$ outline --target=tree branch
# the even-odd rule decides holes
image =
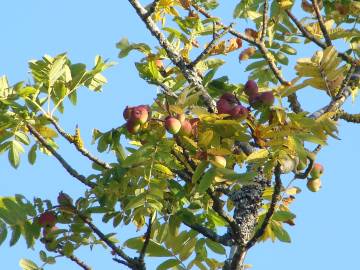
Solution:
[[[338,112],[336,116],[338,117],[336,118],[339,118],[348,122],[355,123],[360,123],[360,113],[356,114],[350,114],[344,111],[339,111],[341,112]]]
[[[297,98],[296,92],[288,96],[288,101],[290,105],[290,107],[293,112],[298,113],[303,112],[303,108],[302,110],[301,105]]]
[[[145,234],[145,239],[144,243],[140,252],[139,259],[140,262],[144,262],[144,258],[146,253],[146,251],[150,241],[152,226],[152,216],[149,217],[149,218],[147,230]]]
[[[215,242],[219,243],[225,246],[231,246],[232,244],[231,238],[226,234],[222,236],[219,235],[210,229],[205,227],[198,224],[189,223],[185,221],[183,221],[184,224],[190,228],[198,232],[204,236]]]
[[[263,42],[266,35],[268,23],[268,11],[269,5],[268,0],[264,0],[263,15],[262,29],[260,38],[260,42]]]
[[[267,62],[270,68],[274,74],[281,84],[286,85],[290,85],[290,83],[284,79],[280,71],[274,62],[269,56],[270,54],[268,50],[262,41],[258,41],[254,39],[249,38],[244,34],[238,32],[232,28],[230,28],[229,33],[236,37],[240,38],[245,41],[257,47],[260,51]],[[193,3],[192,2],[192,6],[199,12],[207,18],[215,18],[212,16],[205,10],[199,6]],[[217,20],[215,23],[219,26],[224,27],[226,26],[222,23],[218,21]]]
[[[119,248],[110,240],[109,240],[107,236],[98,229],[92,222],[89,218],[83,215],[77,211],[77,216],[86,224],[87,224],[94,233],[109,247],[111,248],[114,253],[124,259],[125,261],[121,263],[125,264],[132,269],[136,269],[136,266],[139,264],[138,261],[132,258]]]
[[[150,17],[146,16],[147,12],[143,7],[138,0],[128,0],[129,2],[134,8],[139,16],[153,36],[157,39],[160,45],[166,52],[171,61],[178,67],[188,82],[192,85],[194,85],[195,89],[200,92],[202,98],[208,108],[212,113],[217,111],[215,102],[209,94],[202,84],[202,79],[200,78],[195,70],[188,67],[184,60],[176,51],[163,34],[155,23]]]
[[[93,189],[96,185],[93,183],[87,180],[86,177],[80,174],[68,163],[65,160],[52,146],[47,143],[45,138],[32,126],[30,124],[26,124],[26,126],[32,135],[38,140],[40,144],[44,147],[56,158],[69,174],[78,180],[85,185]]]
[[[294,16],[290,10],[285,10],[285,11],[291,20],[297,27],[300,31],[304,37],[308,39],[320,47],[320,48],[324,49],[328,46],[313,35],[307,31],[300,21]],[[355,60],[350,56],[345,53],[343,53],[339,52],[338,55],[345,61],[352,64],[355,63]]]
[[[314,10],[316,14],[319,25],[322,32],[327,46],[332,46],[332,44],[331,40],[329,36],[329,34],[325,26],[325,24],[322,16],[320,12],[319,6],[317,0],[311,0]]]
[[[75,148],[84,156],[98,165],[105,169],[111,169],[112,167],[107,163],[101,160],[94,156],[85,148],[76,143],[72,135],[68,134],[65,130],[61,128],[59,124],[52,118],[51,117],[47,117],[47,118],[59,133],[62,137],[66,139],[70,144],[74,144]]]
[[[148,17],[152,15],[155,11],[160,1],[161,0],[154,0],[149,6],[148,10],[145,16]]]
[[[275,210],[277,203],[279,199],[279,195],[281,191],[282,182],[281,179],[281,174],[280,165],[277,165],[275,169],[275,182],[274,189],[270,206],[266,214],[263,222],[260,227],[255,233],[253,237],[247,242],[245,247],[245,251],[249,250],[259,239],[264,233],[266,228],[268,225]]]
[[[233,26],[228,26],[230,27],[226,27],[222,33],[218,34],[216,34],[215,32],[214,37],[204,50],[199,54],[193,62],[188,65],[189,68],[193,68],[194,67],[207,56],[216,45],[216,42],[221,38],[227,33],[228,33],[230,29]]]
[[[57,252],[63,256],[69,259],[75,263],[80,267],[85,270],[91,270],[92,268],[86,264],[86,263],[82,261],[74,255],[73,254],[69,256],[66,256],[62,250],[58,250]]]

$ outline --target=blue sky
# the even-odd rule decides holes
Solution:
[[[147,84],[138,77],[133,62],[139,59],[139,54],[131,54],[129,58],[118,60],[115,44],[123,36],[134,42],[145,41],[152,45],[157,45],[126,0],[90,1],[81,0],[73,1],[68,0],[58,1],[34,0],[30,1],[11,0],[2,2],[0,58],[0,75],[7,74],[11,83],[28,79],[27,61],[31,59],[39,59],[45,54],[54,55],[66,51],[73,62],[82,62],[91,66],[96,54],[117,61],[118,65],[105,72],[109,82],[100,94],[81,89],[77,108],[68,105],[61,124],[71,132],[78,123],[85,141],[90,145],[91,131],[95,127],[103,131],[123,124],[122,111],[125,106],[151,102],[156,93],[156,88]],[[329,145],[319,154],[318,161],[325,165],[322,190],[316,194],[306,191],[305,182],[299,181],[295,183],[305,191],[297,197],[292,209],[297,215],[296,226],[288,228],[292,238],[292,244],[287,244],[266,242],[258,245],[250,251],[247,262],[254,265],[254,269],[302,270],[307,269],[353,269],[358,263],[358,245],[360,237],[357,232],[360,219],[356,209],[358,193],[360,186],[358,175],[358,153],[360,153],[360,127],[340,122],[340,141],[330,140]],[[83,187],[66,174],[53,158],[40,155],[35,167],[28,165],[25,157],[18,171],[12,169],[4,156],[0,156],[0,172],[1,196],[5,196],[20,193],[29,198],[36,196],[54,199],[61,189],[74,196],[83,193]],[[0,248],[0,262],[3,269],[19,269],[18,260],[24,257],[39,262],[38,254],[40,246],[36,246],[35,251],[25,249],[25,242],[21,240],[14,248],[8,248],[8,240]],[[96,269],[119,269],[118,265],[112,262],[109,252],[96,247],[92,252],[83,249],[77,254]],[[299,93],[309,112],[326,103],[326,96],[318,91],[306,88]],[[247,76],[244,72],[244,67],[239,65],[236,54],[220,73],[226,74],[236,82],[246,82]],[[89,163],[64,144],[62,152],[68,161],[84,174],[92,172]],[[219,15],[227,16],[226,22],[231,22],[232,9],[237,1],[220,1],[224,3]],[[52,270],[69,269],[78,269],[76,265],[62,259],[54,266],[47,267]],[[300,50],[303,56],[311,56],[311,46],[307,45]],[[358,112],[358,105],[348,102],[346,106],[349,111]],[[129,233],[128,229],[118,228],[119,238]],[[149,264],[148,269],[156,269],[156,264]],[[246,23],[240,22],[239,28],[246,28]],[[285,71],[285,75],[290,77],[294,72]],[[112,227],[104,226],[108,232],[112,231]],[[103,156],[104,160],[112,157]]]

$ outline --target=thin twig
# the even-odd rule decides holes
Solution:
[[[291,110],[296,113],[304,112],[303,111],[303,110],[299,101],[298,100],[296,93],[294,93],[288,96],[288,101],[290,105]]]
[[[184,224],[190,228],[194,230],[213,241],[221,244],[225,246],[231,246],[232,244],[231,238],[226,234],[223,236],[221,236],[216,233],[210,229],[206,227],[202,226],[198,224],[192,223],[186,222],[188,221],[183,221]]]
[[[325,24],[322,16],[320,12],[319,6],[317,0],[311,0],[313,8],[314,8],[317,18],[320,28],[322,32],[327,46],[332,46],[332,44],[331,40],[329,36],[329,34],[325,26]]]
[[[236,37],[237,37],[257,47],[260,51],[267,62],[270,68],[276,77],[282,85],[286,85],[286,86],[290,85],[290,83],[284,79],[281,73],[281,72],[274,62],[275,61],[270,58],[270,53],[266,47],[263,42],[247,37],[246,35],[241,33],[237,31],[232,28],[230,28],[229,33]],[[205,10],[199,6],[193,3],[192,2],[192,6],[199,12],[207,18],[215,18],[212,16]],[[226,27],[224,24],[219,21],[214,22],[219,26],[222,27]]]
[[[290,10],[285,10],[285,11],[291,20],[297,27],[305,38],[309,39],[311,41],[321,48],[324,49],[328,46],[313,35],[307,31],[300,21],[294,16]],[[345,53],[343,53],[339,52],[338,55],[345,61],[352,64],[355,63],[355,60],[350,56]]]
[[[47,117],[47,118],[59,133],[62,137],[66,139],[69,143],[74,144],[75,148],[84,156],[98,165],[105,169],[111,169],[112,167],[107,163],[94,156],[85,148],[76,143],[72,135],[69,134],[63,129],[61,127],[53,118],[49,117]]]
[[[32,135],[38,140],[40,144],[48,150],[61,164],[70,175],[77,179],[82,183],[91,188],[93,188],[97,185],[87,180],[86,177],[80,174],[68,163],[66,161],[51,145],[47,143],[45,138],[32,126],[30,124],[26,124],[26,126]]]
[[[152,227],[152,216],[149,217],[149,218],[147,230],[145,234],[145,239],[144,243],[140,252],[139,258],[140,262],[144,262],[144,256],[145,258],[146,251],[150,242],[151,233]]]
[[[344,111],[341,111],[337,113],[337,117],[348,122],[355,123],[360,123],[360,113],[356,114],[351,114]]]
[[[157,39],[160,45],[166,52],[170,60],[179,68],[183,75],[189,83],[194,86],[197,91],[199,91],[204,102],[208,108],[210,112],[217,112],[216,105],[215,101],[213,99],[202,84],[202,80],[201,78],[194,69],[189,68],[183,58],[176,51],[164,35],[160,30],[156,24],[151,18],[146,16],[147,12],[138,0],[128,0],[129,2],[134,8],[139,16],[153,36]]]
[[[299,179],[306,179],[309,175],[313,167],[314,163],[314,159],[309,157],[308,156],[309,163],[306,169],[303,173],[296,174],[294,178]]]
[[[66,257],[75,263],[80,267],[85,270],[90,270],[93,269],[84,262],[79,259],[79,258],[72,254],[68,256],[66,256],[62,250],[58,250],[57,252],[63,256]]]
[[[188,67],[192,68],[194,67],[201,61],[208,56],[212,49],[216,46],[216,42],[220,39],[226,34],[228,33],[232,26],[228,26],[230,27],[226,27],[222,33],[218,34],[214,33],[213,39],[211,41],[206,47],[196,58],[193,62],[188,65]]]
[[[262,28],[261,32],[260,41],[263,42],[266,35],[268,23],[268,7],[269,5],[268,0],[266,0],[264,1],[263,12],[263,17]]]
[[[119,256],[126,261],[128,267],[134,268],[132,267],[137,264],[138,264],[137,260],[134,259],[127,255],[124,251],[119,248],[99,229],[92,222],[89,218],[85,216],[78,212],[77,211],[77,216],[86,224],[87,224],[94,233],[117,255]]]
[[[265,230],[269,223],[275,211],[276,206],[279,199],[279,195],[281,191],[282,182],[281,179],[281,174],[280,165],[277,165],[275,169],[275,183],[271,201],[270,206],[264,218],[264,220],[260,227],[256,232],[254,235],[246,244],[245,250],[249,250],[252,246],[256,244],[260,237],[264,234]]]

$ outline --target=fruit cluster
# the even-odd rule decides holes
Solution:
[[[169,133],[174,135],[177,134],[184,136],[190,137],[190,136],[194,135],[197,129],[197,124],[199,119],[196,118],[192,119],[186,119],[186,116],[183,114],[178,114],[177,117],[169,116],[166,117],[164,122],[165,128]]]
[[[140,130],[141,126],[145,124],[148,120],[150,116],[151,111],[149,106],[147,105],[138,105],[140,106],[131,107],[127,106],[123,112],[123,116],[126,121],[127,121],[126,126],[126,127],[129,132],[130,133],[134,134],[138,132]]]
[[[319,163],[315,163],[310,173],[310,177],[307,182],[307,186],[310,191],[315,192],[319,191],[321,187],[321,180],[320,178],[324,171],[324,167],[320,164]]]
[[[217,103],[217,109],[219,114],[228,114],[234,119],[245,120],[248,116],[249,112],[247,108],[240,104],[239,100],[231,93],[224,93],[220,98]]]
[[[261,109],[259,108],[269,107],[273,105],[275,100],[273,92],[271,91],[259,93],[258,88],[258,86],[256,82],[252,80],[248,80],[245,85],[244,87],[244,91],[245,93],[248,97],[249,104],[255,109]]]

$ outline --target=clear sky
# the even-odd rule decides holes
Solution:
[[[148,85],[138,77],[133,62],[139,59],[140,55],[135,52],[125,59],[117,59],[118,51],[115,47],[115,43],[124,36],[135,42],[145,41],[152,45],[156,44],[126,0],[87,1],[81,0],[72,1],[20,0],[2,1],[0,56],[0,75],[7,74],[11,83],[29,79],[27,60],[41,58],[44,54],[55,55],[62,52],[67,52],[72,62],[82,62],[91,66],[96,54],[118,62],[118,65],[105,72],[109,82],[104,88],[103,93],[97,94],[82,89],[78,99],[78,107],[67,106],[61,123],[68,131],[73,131],[76,124],[80,126],[85,142],[90,145],[92,128],[107,130],[123,124],[122,111],[125,106],[151,102],[156,93],[156,87]],[[247,262],[254,265],[254,269],[302,270],[307,269],[354,269],[358,264],[358,244],[360,240],[358,229],[360,219],[357,208],[360,185],[358,173],[360,146],[360,127],[340,122],[340,141],[330,140],[329,145],[319,155],[318,160],[325,165],[325,173],[322,179],[324,188],[318,193],[310,193],[300,179],[296,184],[305,191],[299,195],[291,208],[296,215],[296,226],[288,228],[292,238],[292,244],[273,243],[269,242],[258,245],[250,251]],[[83,187],[66,174],[53,158],[40,155],[35,167],[28,165],[25,156],[18,170],[12,169],[4,156],[0,156],[0,196],[9,196],[19,192],[30,199],[35,196],[55,200],[59,191],[63,190],[74,196],[82,194]],[[8,248],[8,239],[0,248],[0,268],[11,270],[19,269],[18,260],[24,257],[39,263],[38,253],[40,246],[36,246],[35,251],[27,250],[23,239],[13,248]],[[77,253],[82,260],[86,261],[96,269],[123,269],[112,261],[109,252],[96,247],[92,252],[86,249]],[[301,98],[309,112],[326,103],[326,95],[310,88],[301,91]],[[83,174],[91,173],[91,169],[88,162],[74,152],[73,148],[66,146],[60,152]],[[243,66],[238,65],[236,54],[230,62],[220,73],[229,75],[234,82],[244,82],[248,79]],[[232,10],[237,1],[219,1],[224,3],[220,15],[227,16],[226,22],[231,22]],[[46,267],[53,270],[78,269],[76,265],[61,258],[57,265]],[[115,229],[122,241],[129,233],[127,229],[120,227]],[[311,46],[302,46],[301,56],[311,56],[310,50]],[[349,103],[345,106],[350,112],[357,112],[359,105]],[[236,26],[242,29],[247,25],[243,22]],[[149,264],[148,269],[156,269],[156,264]],[[294,73],[288,71],[284,74],[290,77]],[[114,230],[108,226],[104,229],[108,232]],[[111,160],[111,155],[102,157]]]

